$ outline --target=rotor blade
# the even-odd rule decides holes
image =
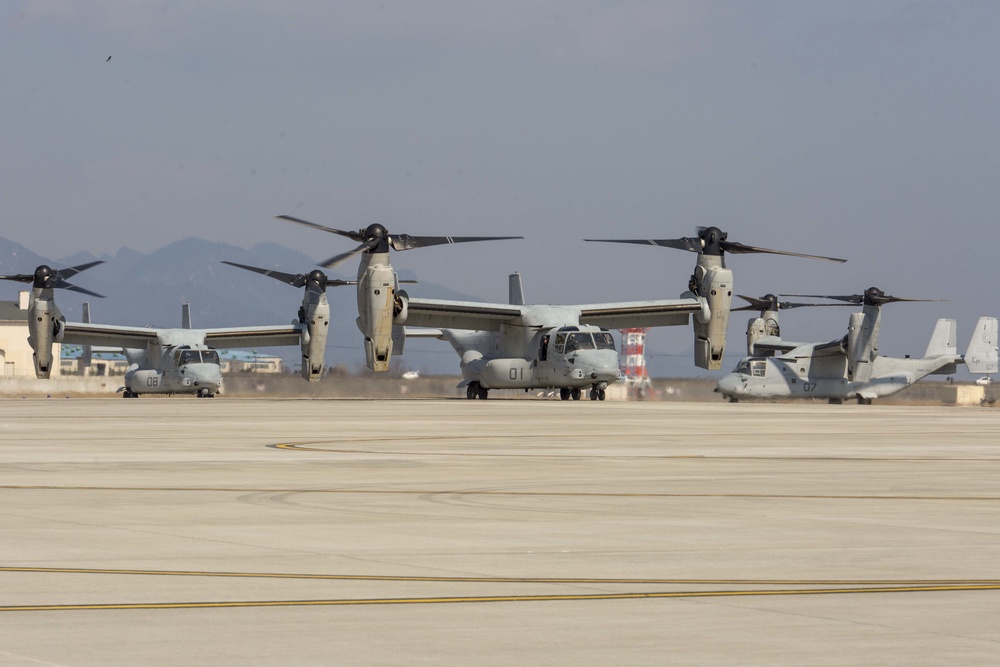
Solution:
[[[379,239],[373,238],[363,243],[354,249],[350,251],[334,256],[318,264],[327,268],[333,268],[350,258],[356,255],[378,246]]]
[[[677,239],[633,239],[629,240],[617,239],[584,239],[584,241],[591,242],[625,243],[630,244],[649,245],[673,248],[698,253],[703,249],[702,240],[698,237],[684,237]]]
[[[853,295],[820,295],[798,294],[779,294],[783,297],[808,298],[817,298],[832,299],[846,302],[855,305],[860,305],[864,299],[864,295],[857,294]]]
[[[330,233],[332,233],[347,237],[357,242],[361,242],[365,239],[362,234],[358,232],[348,231],[341,230],[324,226],[291,216],[283,215],[278,215],[276,218],[299,224]]]
[[[0,275],[0,279],[5,280],[20,282],[29,283],[33,282],[34,278],[33,273],[32,275],[24,274],[14,274],[12,275]]]
[[[883,297],[873,297],[873,299],[883,303],[904,302],[944,302],[947,300],[935,299],[923,299],[905,298],[890,296],[885,296]]]
[[[52,288],[63,289],[80,293],[100,298],[105,298],[104,296],[92,291],[69,283],[61,279],[54,282],[51,286]]]
[[[58,270],[59,275],[64,278],[68,278],[94,266],[104,263],[103,259],[72,267]]]
[[[791,302],[779,302],[779,309],[790,309],[802,307],[848,307],[854,305],[849,303],[813,303]]]
[[[719,242],[719,246],[725,251],[735,254],[758,253],[782,255],[818,259],[842,263],[848,260],[837,258],[776,250],[746,245],[741,243],[726,241],[724,240]]]
[[[306,277],[301,274],[291,274],[237,263],[223,260],[222,263],[258,273],[275,279],[295,287],[302,287],[305,283]]]
[[[418,284],[418,280],[399,280],[398,282],[401,284]]]
[[[399,234],[397,235],[390,235],[390,242],[394,250],[400,251],[430,246],[469,242],[522,239],[524,236],[473,237],[443,236],[413,236],[405,234]]]

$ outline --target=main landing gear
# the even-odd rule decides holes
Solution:
[[[561,387],[560,390],[560,396],[561,400],[568,400],[572,397],[573,400],[576,401],[581,399],[582,393],[580,388],[573,388]]]
[[[597,400],[604,401],[606,396],[606,393],[604,389],[599,389],[595,387],[590,390],[590,400],[595,401]]]
[[[122,398],[138,398],[139,394],[133,391],[126,387],[122,393]]]
[[[467,399],[473,400],[477,398],[481,400],[488,400],[488,389],[482,387],[479,382],[471,382],[467,387]]]
[[[206,388],[198,389],[197,396],[199,398],[214,398],[214,393],[210,390]]]

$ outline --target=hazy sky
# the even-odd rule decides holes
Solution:
[[[396,2],[261,1],[26,0],[0,4],[0,200],[4,235],[47,256],[112,252],[124,245],[146,252],[188,235],[249,246],[261,240],[281,242],[321,259],[352,247],[349,241],[272,220],[280,212],[351,230],[376,221],[401,234],[523,234],[525,241],[414,251],[395,255],[396,265],[489,300],[506,300],[506,273],[522,272],[529,301],[577,303],[676,296],[684,290],[695,256],[674,250],[582,243],[585,237],[665,238],[692,235],[698,225],[718,225],[743,243],[846,257],[846,266],[767,256],[730,257],[738,293],[792,292],[851,293],[875,284],[900,296],[950,299],[949,303],[891,306],[883,330],[883,352],[921,354],[937,317],[958,317],[961,348],[978,314],[997,315],[996,222],[1000,189],[1000,4],[993,2],[617,2],[578,0]],[[810,340],[838,337],[846,330],[845,310],[792,311],[782,320],[785,337]],[[733,315],[728,356],[734,365],[744,346],[745,316]],[[690,329],[656,331],[661,347],[690,347]]]

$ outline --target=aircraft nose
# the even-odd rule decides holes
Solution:
[[[591,355],[587,355],[585,360],[590,371],[585,375],[592,380],[608,382],[612,382],[618,378],[619,374],[619,370],[616,353],[602,354],[603,350]]]
[[[738,395],[743,393],[744,383],[742,377],[736,373],[731,373],[724,376],[718,381],[717,386],[718,391],[726,395]]]
[[[220,367],[214,364],[201,363],[188,365],[187,373],[191,378],[194,385],[200,387],[219,387],[222,383],[221,371]]]

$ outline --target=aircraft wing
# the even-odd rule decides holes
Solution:
[[[799,342],[786,341],[774,336],[766,336],[757,340],[754,344],[754,349],[755,353],[759,353],[767,351],[785,353],[808,344]]]
[[[687,325],[690,320],[689,315],[702,311],[702,302],[694,298],[680,298],[682,299],[638,301],[572,306],[580,310],[580,323],[594,325],[609,329]]]
[[[88,323],[65,322],[62,344],[70,344],[100,346],[112,348],[145,348],[149,342],[157,343],[159,330],[150,328]]]
[[[296,325],[279,325],[275,326],[265,326],[219,329],[204,329],[204,343],[213,348],[247,348],[277,346],[294,346],[300,344],[301,328]]]
[[[433,328],[411,327],[404,327],[405,336],[408,338],[427,338],[444,339],[444,335],[440,328]]]
[[[502,323],[518,319],[523,315],[523,307],[515,305],[429,299],[408,298],[406,326],[498,331]]]

